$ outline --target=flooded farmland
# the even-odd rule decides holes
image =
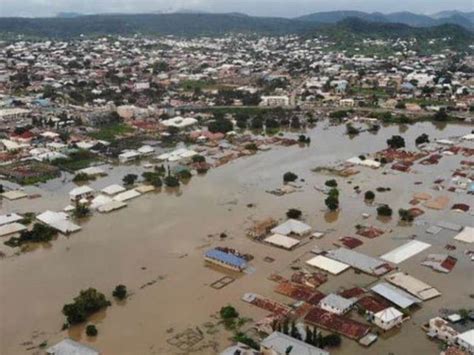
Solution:
[[[424,303],[395,334],[386,334],[367,349],[344,337],[341,348],[330,352],[337,354],[353,354],[359,351],[368,354],[429,354],[438,352],[438,346],[424,335],[419,327],[443,308],[468,308],[474,305],[473,264],[464,252],[469,248],[465,244],[448,253],[459,260],[450,274],[437,273],[419,264],[428,253],[446,253],[445,245],[451,242],[456,232],[445,230],[434,236],[424,233],[429,224],[442,220],[463,225],[474,226],[473,215],[446,210],[427,210],[417,221],[426,221],[406,226],[399,225],[397,216],[387,220],[377,220],[375,206],[364,202],[363,195],[354,193],[354,186],[359,186],[361,191],[374,190],[378,187],[390,187],[390,191],[376,194],[376,203],[388,203],[395,210],[408,207],[414,193],[427,192],[434,196],[448,195],[451,203],[472,203],[472,195],[433,191],[432,182],[441,177],[448,178],[464,158],[456,155],[443,157],[437,165],[424,166],[416,164],[408,174],[385,168],[375,170],[360,166],[360,173],[346,178],[337,177],[340,191],[340,212],[328,213],[324,203],[325,196],[314,187],[323,185],[331,176],[310,171],[316,167],[329,165],[356,156],[373,153],[386,148],[386,140],[396,134],[403,134],[409,150],[415,149],[414,140],[422,133],[427,133],[431,139],[457,137],[471,133],[472,126],[450,124],[440,128],[428,122],[407,126],[387,126],[375,134],[366,132],[352,138],[345,136],[345,126],[328,127],[323,121],[315,128],[306,132],[312,138],[309,146],[278,147],[256,155],[242,158],[193,178],[179,189],[148,193],[130,202],[128,207],[110,214],[95,216],[83,224],[80,232],[67,237],[62,237],[28,252],[0,258],[0,341],[2,354],[25,354],[38,352],[37,345],[45,341],[52,344],[67,336],[89,343],[106,354],[214,354],[231,344],[229,333],[217,324],[216,314],[222,306],[233,304],[243,316],[258,320],[266,316],[267,312],[241,301],[243,293],[253,292],[289,305],[293,300],[273,292],[275,284],[267,278],[274,273],[289,276],[292,266],[301,266],[311,257],[310,250],[316,246],[328,250],[341,236],[354,235],[356,224],[371,224],[386,231],[380,238],[366,240],[357,250],[372,256],[379,256],[408,241],[411,235],[432,245],[428,252],[421,253],[398,265],[403,270],[437,288],[443,295]],[[283,221],[288,208],[299,208],[303,213],[303,220],[315,230],[326,231],[325,236],[288,251],[250,240],[245,233],[254,221],[270,217]],[[93,287],[109,295],[117,284],[125,284],[132,295],[124,303],[116,302],[104,312],[93,316],[101,335],[92,341],[77,326],[61,332],[64,319],[60,309],[83,289]],[[216,290],[209,285],[228,274],[223,270],[206,266],[202,253],[215,246],[231,247],[254,256],[252,262],[253,272],[240,275],[226,287]],[[75,185],[59,179],[33,189],[43,197],[32,200],[2,201],[1,213],[41,212],[46,209],[60,210],[68,204],[68,193]],[[335,292],[341,287],[367,287],[375,283],[375,278],[349,270],[338,276],[331,276],[319,289],[324,292]],[[288,171],[296,173],[303,181],[296,182],[302,188],[291,194],[276,196],[265,192],[282,186],[282,174]],[[126,172],[142,171],[143,167],[131,166],[113,168],[107,177],[90,183],[95,189],[119,182]],[[185,345],[176,345],[176,336],[187,331],[194,332]],[[264,262],[265,257],[275,259],[272,263]],[[366,220],[363,213],[371,214]],[[225,232],[226,238],[218,237]]]

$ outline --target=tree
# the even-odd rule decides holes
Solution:
[[[138,177],[137,175],[133,174],[128,174],[123,177],[123,182],[124,184],[129,186],[134,184]]]
[[[240,315],[239,314],[237,311],[233,306],[229,305],[221,308],[219,313],[222,319],[229,319],[236,318]]]
[[[377,212],[378,216],[387,217],[391,217],[393,213],[393,210],[387,205],[382,205],[377,208]]]
[[[283,176],[283,180],[285,183],[288,182],[292,182],[296,180],[297,180],[298,176],[295,174],[291,172],[286,172]]]
[[[283,323],[283,328],[282,330],[284,334],[289,335],[289,324],[287,319],[285,319]]]
[[[160,175],[160,173],[156,172],[144,172],[142,175],[142,176],[146,182],[154,186],[155,187],[161,187],[162,185],[162,181]]]
[[[219,132],[224,134],[228,132],[233,130],[233,125],[231,121],[223,118],[219,118],[209,123],[208,128],[210,132],[215,133]]]
[[[359,129],[355,128],[351,123],[347,123],[346,126],[346,133],[349,135],[358,135],[360,133]]]
[[[198,155],[194,155],[192,158],[193,163],[203,163],[207,160],[206,159],[204,156],[197,154]]]
[[[399,209],[398,213],[399,213],[400,220],[407,222],[412,222],[414,219],[413,215],[411,214],[409,210],[403,209]]]
[[[127,296],[127,289],[125,285],[120,284],[116,286],[112,294],[113,296],[114,297],[120,300],[124,300]]]
[[[405,147],[405,142],[404,138],[398,135],[394,135],[389,139],[387,141],[387,145],[390,147],[388,148],[396,149]]]
[[[73,213],[74,217],[79,219],[82,218],[89,216],[91,212],[89,207],[87,205],[78,202],[76,205],[74,211],[73,209]]]
[[[297,328],[296,327],[294,320],[291,324],[290,336],[296,339],[299,339],[300,337],[300,335]]]
[[[449,120],[449,116],[444,108],[442,108],[434,114],[433,119],[435,121],[441,122],[445,122]]]
[[[328,209],[332,211],[333,211],[337,210],[339,206],[339,202],[338,197],[331,195],[330,195],[325,199],[325,203]]]
[[[178,178],[174,176],[170,175],[168,175],[164,178],[164,182],[166,186],[171,187],[176,187],[180,186],[180,183]]]
[[[286,216],[289,218],[295,219],[299,219],[301,217],[302,213],[300,210],[291,208],[286,212]]]
[[[313,332],[307,325],[306,327],[306,336],[304,341],[306,341],[304,342],[311,345],[313,342]]]
[[[82,182],[87,181],[91,178],[90,177],[87,173],[81,172],[77,174],[76,174],[73,179],[73,182]]]
[[[339,334],[331,334],[326,336],[324,336],[322,341],[324,345],[324,346],[333,347],[337,347],[341,345],[342,340]]]
[[[365,200],[367,200],[371,201],[375,199],[375,194],[374,192],[369,190],[368,192],[367,190],[364,196]]]
[[[325,183],[325,185],[329,187],[334,188],[338,186],[337,181],[334,179],[330,179],[332,180],[327,180]]]
[[[106,299],[105,295],[93,288],[90,288],[85,290],[81,290],[79,295],[75,297],[73,303],[67,304],[63,306],[62,312],[66,317],[69,324],[75,324],[83,322],[87,319],[87,317],[106,307],[110,306],[110,302]]]
[[[96,326],[91,324],[86,327],[86,335],[92,337],[93,337],[97,336],[98,332]]]
[[[426,133],[423,133],[415,139],[415,143],[416,145],[420,145],[425,143],[429,143],[430,142],[429,137]]]

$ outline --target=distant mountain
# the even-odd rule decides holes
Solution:
[[[172,13],[168,14],[136,14],[92,15],[72,17],[38,18],[0,18],[0,37],[12,38],[19,34],[37,38],[59,38],[64,39],[77,37],[82,34],[89,36],[102,35],[130,35],[134,34],[155,35],[172,35],[189,36],[208,35],[212,36],[230,33],[254,33],[272,35],[299,34],[309,36],[319,34],[340,40],[363,36],[382,38],[418,37],[423,38],[447,37],[456,38],[457,48],[466,48],[474,42],[474,33],[467,30],[457,25],[446,24],[442,26],[428,27],[413,27],[399,23],[393,23],[379,18],[380,13],[373,16],[380,21],[369,21],[357,17],[349,17],[335,23],[329,22],[330,15],[325,14],[327,22],[306,21],[293,19],[265,17],[256,17],[240,14],[207,14]],[[347,42],[348,47],[352,44]]]
[[[431,15],[429,16],[435,19],[439,19],[448,18],[454,16],[461,16],[471,21],[472,22],[474,22],[474,11],[470,12],[465,12],[454,10],[450,10],[452,11],[442,11]]]
[[[56,14],[56,17],[63,18],[72,18],[81,16],[84,14],[73,12],[60,12]]]
[[[422,15],[409,12],[401,12],[385,14],[379,13],[369,13],[358,11],[333,11],[329,12],[320,12],[302,16],[295,19],[302,21],[309,21],[319,23],[335,23],[348,18],[356,18],[372,22],[400,23],[415,27],[430,27],[449,23],[459,25],[471,30],[474,29],[474,21],[472,18],[472,13],[452,12],[451,13],[447,12],[436,17],[431,17],[426,15]]]

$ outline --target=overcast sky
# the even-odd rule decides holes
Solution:
[[[169,12],[181,10],[199,10],[213,12],[243,12],[251,15],[292,17],[313,12],[337,10],[358,10],[371,12],[376,11],[384,12],[407,11],[429,14],[444,10],[451,10],[474,11],[474,0],[0,0],[0,16],[24,16],[28,17],[45,16],[53,16],[59,12],[76,12],[88,14],[117,12],[130,13],[159,12],[157,11]]]

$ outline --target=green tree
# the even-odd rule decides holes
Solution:
[[[128,174],[123,177],[123,183],[128,186],[129,186],[134,184],[138,177],[136,174]]]
[[[325,185],[328,187],[334,188],[338,186],[337,181],[334,179],[330,179],[325,182]]]
[[[120,284],[116,286],[112,294],[113,296],[114,297],[120,300],[124,300],[127,296],[127,289],[125,285]]]
[[[413,215],[411,214],[409,210],[405,209],[399,209],[398,213],[399,213],[400,220],[407,222],[412,222],[414,219]]]
[[[391,217],[393,213],[393,211],[389,206],[389,205],[384,204],[386,205],[382,205],[377,208],[377,212],[378,216],[389,217]]]
[[[283,181],[286,182],[292,182],[298,179],[298,176],[292,172],[286,172],[283,176]]]
[[[98,331],[96,327],[96,326],[91,324],[86,327],[86,335],[90,337],[94,337],[98,335]]]
[[[375,199],[375,194],[374,192],[369,190],[370,191],[366,191],[364,196],[365,200],[371,201]]]
[[[298,219],[302,216],[302,212],[298,209],[290,208],[286,213],[287,218]]]
[[[332,211],[334,211],[338,209],[339,207],[339,201],[338,197],[331,195],[330,195],[325,199],[325,203],[328,209]]]
[[[106,299],[105,295],[93,288],[90,288],[85,290],[81,290],[79,295],[75,297],[72,303],[64,305],[62,311],[66,317],[69,324],[75,324],[83,322],[91,315],[106,307],[110,306],[110,302]]]
[[[387,140],[387,144],[389,147],[390,148],[395,149],[404,148],[405,146],[405,142],[404,138],[398,135],[394,135],[389,139]]]

